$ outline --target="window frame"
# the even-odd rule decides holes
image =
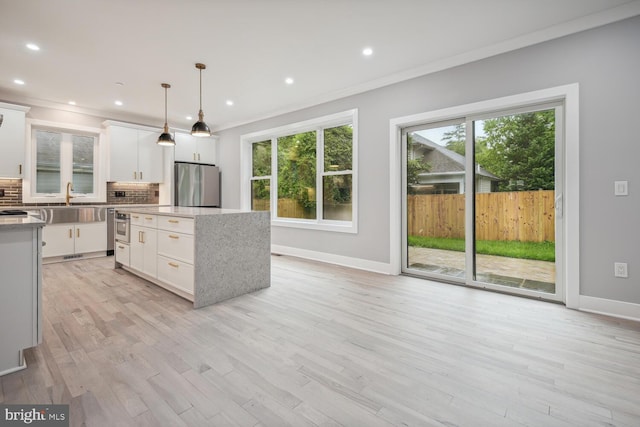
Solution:
[[[73,193],[72,203],[106,203],[106,182],[104,176],[104,163],[105,153],[104,134],[100,128],[30,119],[27,120],[25,168],[25,174],[23,180],[23,203],[64,203],[66,199],[66,183],[73,181],[73,135],[94,137],[93,160],[93,193]],[[60,150],[60,191],[55,193],[38,193],[36,188],[37,164],[37,141],[35,135],[36,131],[49,131],[63,134]]]
[[[270,179],[270,202],[271,224],[275,226],[350,233],[357,234],[358,201],[358,109],[354,109],[299,122],[293,123],[278,127],[241,135],[241,210],[252,210],[251,189],[252,181],[259,179]],[[310,131],[316,131],[316,219],[309,219],[277,217],[277,207],[278,167],[277,162],[278,138]],[[350,175],[352,180],[351,197],[352,204],[351,221],[329,220],[323,218],[323,181],[325,176],[340,175]],[[341,126],[350,124],[353,130],[352,149],[352,166],[350,170],[330,171],[325,171],[324,164],[324,129]],[[252,150],[252,144],[266,141],[271,140],[271,175],[257,177],[253,177]]]

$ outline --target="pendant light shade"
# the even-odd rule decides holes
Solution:
[[[200,74],[200,106],[198,116],[198,121],[192,126],[191,135],[199,137],[209,137],[211,134],[210,128],[208,126],[204,121],[204,115],[202,109],[202,70],[206,69],[206,65],[201,63],[196,63],[195,66],[199,70]]]
[[[162,83],[161,85],[165,90],[165,120],[163,132],[160,135],[157,142],[158,145],[169,146],[175,146],[175,140],[169,132],[167,120],[167,89],[171,87],[168,83]]]

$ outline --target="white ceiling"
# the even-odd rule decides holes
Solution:
[[[88,113],[104,117],[162,126],[164,111],[163,81],[172,84],[168,94],[169,125],[186,129],[193,123],[184,117],[198,115],[198,72],[193,64],[203,61],[207,66],[202,75],[204,120],[216,130],[337,98],[545,40],[640,14],[640,0],[613,0],[0,0],[0,100]],[[24,46],[31,41],[42,49],[35,53]],[[364,46],[375,50],[371,57],[362,56]],[[284,78],[290,76],[295,79],[294,85],[285,85]],[[25,81],[23,87],[12,83],[16,77]],[[121,108],[114,105],[116,98],[125,102]],[[235,102],[230,108],[225,103],[229,98]],[[73,99],[77,107],[66,104]]]

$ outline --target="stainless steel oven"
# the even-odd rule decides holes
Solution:
[[[115,221],[115,240],[121,242],[126,243],[130,243],[130,216],[128,213],[124,213],[116,212]]]

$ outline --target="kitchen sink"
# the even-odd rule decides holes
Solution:
[[[96,207],[92,206],[74,207],[40,208],[40,218],[48,224],[82,223],[93,222],[102,222],[106,220],[106,207]]]

